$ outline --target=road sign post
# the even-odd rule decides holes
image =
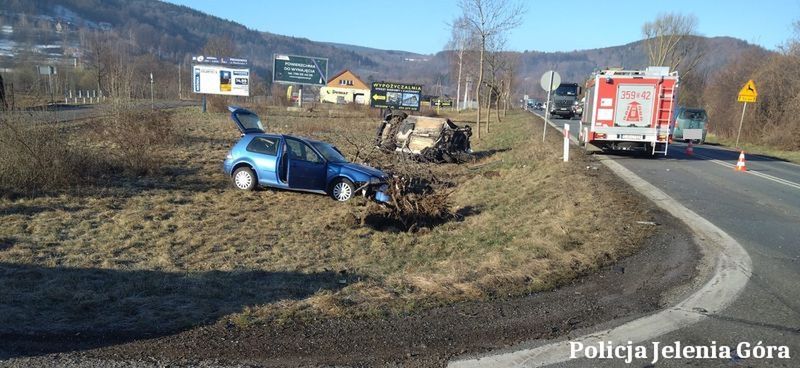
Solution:
[[[740,124],[738,129],[736,141],[735,146],[737,148],[739,148],[739,141],[745,113],[747,105],[747,102],[744,102],[743,107],[742,116],[741,114]]]
[[[154,110],[154,81],[153,74],[151,71],[150,76],[150,84],[151,104],[151,110]]]
[[[565,124],[563,132],[564,132],[563,153],[563,161],[568,163],[569,159],[569,128],[570,130],[569,124]]]
[[[551,104],[550,99],[552,90],[559,87],[561,82],[560,75],[556,72],[551,70],[543,74],[540,80],[540,83],[543,89],[547,90],[547,98],[545,112],[545,117],[543,127],[543,142],[545,141],[546,135],[546,128],[548,124],[549,118],[549,112],[551,108]]]
[[[748,102],[756,102],[758,93],[755,85],[753,80],[749,80],[743,87],[740,91],[738,95],[738,101],[744,103],[740,124],[738,129],[736,141],[735,146],[738,148],[745,113]]]

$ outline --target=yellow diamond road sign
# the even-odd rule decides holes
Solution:
[[[738,102],[756,102],[757,96],[758,95],[755,84],[754,84],[753,80],[749,80],[745,85],[740,91],[738,95]]]

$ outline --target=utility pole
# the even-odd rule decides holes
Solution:
[[[182,100],[182,84],[181,79],[182,65],[182,61],[179,65],[178,63],[178,84],[179,100]]]
[[[153,74],[151,71],[150,76],[150,83],[151,101],[151,109],[155,110],[154,109],[154,83]]]

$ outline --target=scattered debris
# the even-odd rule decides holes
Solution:
[[[390,199],[387,203],[370,202],[360,213],[355,215],[361,219],[360,223],[381,230],[427,233],[433,227],[449,221],[460,220],[464,217],[451,208],[450,197],[455,189],[453,183],[441,180],[425,164],[397,156],[396,162],[383,166],[390,175],[386,192]]]

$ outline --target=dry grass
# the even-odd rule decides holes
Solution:
[[[748,153],[757,154],[773,157],[800,164],[800,151],[786,150],[782,150],[770,145],[749,143],[741,141],[738,148],[740,148]],[[707,137],[707,142],[735,148],[735,138],[722,138],[713,134],[709,133]]]
[[[137,178],[144,175],[160,173],[164,165],[164,146],[173,147],[179,137],[174,133],[171,112],[144,110],[121,104],[114,104],[108,117],[80,124],[65,124],[41,118],[55,116],[38,111],[20,112],[7,112],[0,115],[0,197],[27,196],[72,193],[84,186],[97,185],[115,185],[127,177]]]
[[[221,161],[239,134],[225,115],[202,114],[186,109],[173,116],[182,136],[175,144],[152,147],[164,160],[161,174],[119,178],[110,185],[86,186],[78,193],[0,201],[0,283],[15,287],[0,289],[0,331],[127,331],[150,333],[180,329],[221,320],[241,326],[300,318],[378,316],[453,302],[521,294],[546,289],[633,252],[650,231],[634,221],[651,219],[636,199],[599,171],[586,170],[581,158],[564,165],[558,156],[558,136],[542,146],[532,116],[513,112],[501,123],[493,123],[492,133],[472,147],[479,153],[477,162],[459,165],[419,164],[450,186],[452,209],[461,218],[418,232],[380,230],[356,221],[370,206],[363,199],[341,204],[323,196],[274,190],[243,192],[233,189],[220,168]],[[364,149],[372,142],[376,121],[363,111],[333,111],[316,110],[292,113],[267,110],[266,123],[270,130],[331,140],[348,154],[375,164],[396,162],[397,158]]]

